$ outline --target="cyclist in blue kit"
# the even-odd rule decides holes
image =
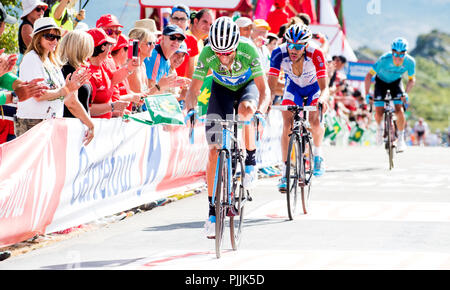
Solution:
[[[369,103],[369,100],[374,101],[375,109],[375,120],[377,124],[377,144],[381,144],[383,133],[383,126],[382,122],[384,110],[384,100],[389,89],[394,103],[398,129],[399,133],[397,144],[397,152],[402,152],[406,149],[405,136],[404,130],[406,123],[403,106],[408,100],[408,94],[415,84],[415,59],[407,53],[408,49],[408,43],[406,39],[400,37],[393,40],[391,47],[392,51],[384,54],[380,57],[366,76],[365,81],[366,102]],[[375,79],[374,98],[369,94],[371,83],[371,78],[376,75]],[[406,86],[406,90],[403,89],[402,76],[406,72],[408,72],[408,82]]]

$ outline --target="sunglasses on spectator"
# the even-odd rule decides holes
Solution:
[[[303,49],[306,45],[301,44],[297,44],[291,43],[288,42],[287,44],[288,48],[292,50],[293,49],[299,50]]]
[[[170,18],[175,22],[179,22],[184,21],[182,22],[189,20],[186,18],[172,17]]]
[[[169,38],[171,41],[175,41],[176,40],[180,43],[184,41],[184,37],[180,36],[181,37],[177,37],[174,35],[170,35]]]
[[[150,42],[152,41],[148,42],[147,43],[148,46],[156,45],[156,42]]]
[[[34,10],[39,13],[39,12],[44,11],[48,8],[44,6],[39,6],[34,9]]]
[[[58,41],[62,38],[60,37],[62,36],[49,33],[45,33],[47,34],[43,34],[43,36],[46,40],[51,41],[57,40]]]
[[[233,54],[234,51],[229,51],[231,52],[226,52],[222,53],[218,52],[215,52],[217,56],[231,56],[229,55]]]
[[[393,51],[393,56],[396,57],[402,58],[405,57],[405,52],[400,53],[396,51]]]
[[[107,29],[105,31],[108,36],[110,36],[114,34],[118,35],[117,36],[121,34],[123,32],[119,30]]]

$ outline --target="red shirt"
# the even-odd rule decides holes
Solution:
[[[271,28],[270,32],[277,34],[278,34],[280,27],[284,24],[288,22],[289,16],[287,12],[286,12],[282,9],[275,9],[275,10],[269,13],[267,17],[267,21]]]
[[[90,82],[92,86],[92,104],[97,104],[110,103],[115,90],[111,85],[111,80],[108,73],[103,64],[100,66],[91,65],[89,66],[89,70],[92,75],[90,79]],[[109,112],[103,115],[95,116],[91,116],[94,118],[105,118],[110,119],[113,113]]]
[[[112,81],[113,75],[116,72],[117,68],[115,63],[114,60],[110,54],[106,59],[101,65],[108,74],[109,77]]]
[[[129,83],[127,78],[124,79],[124,80],[117,85],[116,84],[116,88],[115,92],[112,97],[112,102],[116,102],[116,101],[120,100],[120,96],[125,95],[131,94],[132,93],[130,89]],[[126,109],[130,111],[131,112],[132,111],[133,103],[134,102],[130,102],[129,106]]]
[[[199,53],[197,41],[197,38],[194,36],[189,34],[185,34],[186,37],[185,42],[187,47],[188,53],[185,57],[183,63],[176,69],[177,73],[177,75],[182,77],[186,77],[188,72],[189,59],[198,55]]]

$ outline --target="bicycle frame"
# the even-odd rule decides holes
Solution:
[[[218,158],[220,158],[220,152],[225,151],[227,156],[228,178],[228,190],[227,195],[228,201],[228,205],[232,205],[232,196],[231,192],[233,177],[234,172],[233,167],[235,171],[239,152],[240,149],[238,145],[238,124],[244,124],[248,126],[249,122],[246,122],[235,120],[236,115],[234,113],[232,121],[219,120],[215,119],[206,119],[210,121],[220,122],[222,126],[222,147],[218,151]],[[214,182],[213,191],[212,202],[216,201],[215,200],[215,196],[217,189],[217,185],[219,166],[219,159],[216,166]],[[234,127],[232,131],[228,128],[230,124]]]

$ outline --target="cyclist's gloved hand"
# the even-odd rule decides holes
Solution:
[[[405,99],[405,102],[408,103],[409,101],[409,95],[405,92],[404,91],[403,95]]]
[[[367,94],[366,97],[366,103],[369,104],[370,104],[370,99],[371,101],[372,97],[370,94]]]
[[[195,116],[196,112],[195,109],[190,109],[187,114],[184,120],[186,125],[187,124],[189,123],[186,123],[190,120],[191,123],[189,124],[194,124],[195,120]]]
[[[404,100],[403,104],[406,111],[407,107],[408,109],[409,103],[409,97],[407,93],[405,91],[403,94]]]
[[[255,119],[256,117],[262,125],[264,128],[266,124],[264,115],[261,112],[257,111],[254,115]]]

